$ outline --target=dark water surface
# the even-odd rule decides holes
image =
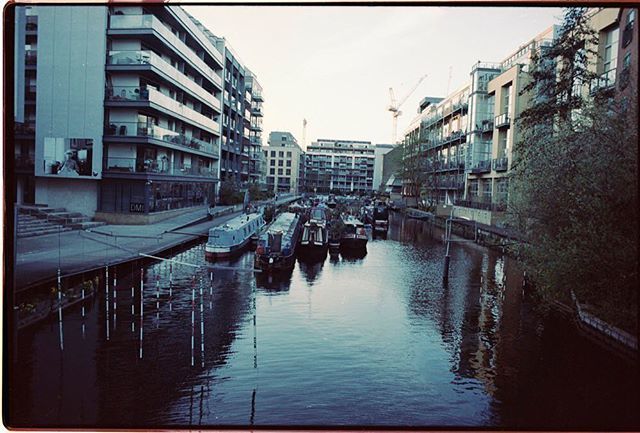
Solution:
[[[142,356],[140,360],[140,270],[118,280],[116,317],[110,294],[109,337],[107,341],[104,286],[97,298],[87,302],[84,333],[80,307],[64,312],[64,348],[61,352],[56,319],[21,332],[15,393],[9,399],[12,426],[167,427],[209,425],[437,426],[552,429],[638,429],[637,369],[580,336],[566,319],[553,315],[542,317],[522,292],[521,272],[513,260],[470,243],[453,245],[449,285],[444,287],[441,280],[444,249],[438,229],[429,230],[427,223],[393,217],[387,239],[370,239],[364,258],[328,257],[321,262],[298,262],[290,277],[270,279],[247,271],[215,270],[212,289],[208,271],[174,265],[172,299],[169,295],[167,263],[154,264],[145,269]],[[205,264],[203,243],[174,256],[178,261]],[[251,270],[253,256],[250,252],[225,265]],[[134,289],[135,316],[131,315],[131,285]],[[156,281],[160,281],[159,303],[156,299]],[[204,330],[204,350],[201,345],[201,325]]]

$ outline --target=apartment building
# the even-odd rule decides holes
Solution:
[[[373,192],[373,181],[374,177],[376,148],[371,142],[363,141],[324,139],[319,139],[307,146],[305,163],[306,167],[305,183],[307,191],[322,192],[338,191],[342,193],[356,193]]]
[[[380,189],[383,185],[383,176],[384,156],[393,150],[396,146],[392,144],[376,144],[374,154],[375,155],[374,164],[373,189],[376,191]]]
[[[14,136],[17,203],[47,204],[115,223],[144,223],[164,218],[190,207],[204,205],[215,200],[220,178],[232,177],[239,181],[249,181],[251,162],[250,150],[260,145],[260,133],[250,134],[252,120],[261,117],[261,89],[255,78],[240,62],[223,38],[217,37],[179,6],[121,4],[109,6],[20,6],[16,7]]]
[[[529,104],[529,95],[520,93],[529,80],[528,71],[531,61],[532,55],[542,47],[549,45],[556,35],[558,27],[552,26],[522,45],[497,65],[498,74],[487,83],[486,90],[487,114],[475,128],[480,131],[487,144],[483,152],[479,152],[466,178],[466,187],[464,199],[456,200],[456,210],[459,215],[474,219],[484,216],[483,222],[490,224],[499,222],[506,207],[508,196],[508,179],[510,167],[513,162],[513,148],[520,136],[517,121],[521,113]],[[483,213],[476,210],[490,211]]]
[[[262,183],[261,175],[265,161],[262,149],[262,129],[261,125],[263,114],[263,98],[262,87],[258,81],[256,76],[251,71],[247,71],[248,73],[245,79],[245,85],[246,89],[249,94],[247,97],[250,102],[250,106],[245,110],[245,118],[249,118],[249,135],[243,143],[249,154],[248,165],[248,169],[249,181],[253,183]],[[247,109],[250,113],[246,113]]]
[[[634,8],[621,8],[618,15],[618,21],[621,31],[619,39],[616,79],[619,98],[626,102],[637,101],[638,96],[637,89],[638,65],[638,31],[637,16],[638,10]]]
[[[269,134],[268,146],[263,147],[263,152],[266,162],[266,185],[267,189],[274,192],[297,193],[301,191],[304,168],[304,153],[297,140],[290,132],[278,131],[274,131]]]

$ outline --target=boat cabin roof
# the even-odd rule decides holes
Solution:
[[[227,221],[223,224],[219,226],[210,229],[209,232],[210,234],[214,232],[226,232],[237,231],[251,222],[256,220],[263,216],[259,213],[253,213],[249,214],[243,214],[233,218]]]

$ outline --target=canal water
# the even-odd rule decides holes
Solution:
[[[512,259],[469,242],[452,245],[449,284],[444,286],[441,279],[444,250],[440,232],[424,222],[393,216],[386,239],[370,239],[365,257],[328,256],[320,262],[298,261],[290,276],[271,278],[251,272],[253,255],[250,251],[234,261],[220,263],[238,270],[215,270],[211,281],[210,270],[173,264],[170,296],[168,263],[155,263],[143,269],[143,312],[140,316],[140,269],[117,279],[116,309],[110,292],[108,316],[104,291],[85,305],[85,318],[79,305],[63,313],[62,351],[57,317],[21,332],[18,365],[9,402],[10,425],[34,427],[94,427],[285,426],[487,427],[521,429],[638,429],[637,369],[579,335],[567,319],[552,314],[542,315],[522,290],[521,271]],[[205,265],[203,243],[172,256],[176,261]]]

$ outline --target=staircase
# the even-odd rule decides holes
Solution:
[[[45,205],[32,205],[30,206],[21,206],[18,214],[17,237],[27,237],[43,235],[79,229],[87,229],[105,225],[104,222],[91,221],[90,218],[76,212],[69,212],[62,208],[51,208]]]

